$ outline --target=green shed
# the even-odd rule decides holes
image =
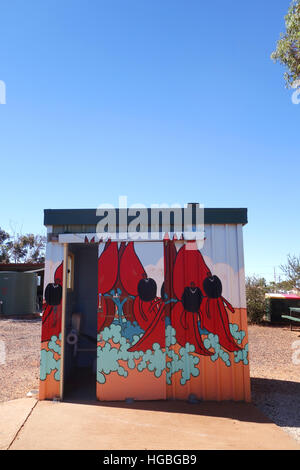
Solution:
[[[277,323],[283,323],[287,320],[282,319],[282,315],[289,315],[290,313],[289,308],[293,307],[294,308],[300,308],[300,296],[293,294],[285,294],[271,293],[267,293],[265,296],[267,301],[266,320],[270,322]]]
[[[32,273],[2,271],[4,272],[0,272],[0,315],[10,316],[11,315],[23,315],[32,314],[37,311],[37,273]]]

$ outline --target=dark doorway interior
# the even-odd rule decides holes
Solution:
[[[91,401],[96,399],[96,372],[97,350],[97,317],[98,249],[97,245],[74,244],[69,246],[69,252],[72,258],[74,279],[73,280],[73,288],[68,289],[67,312],[66,324],[65,373],[64,396],[66,400]],[[72,344],[76,339],[77,335],[78,341]]]

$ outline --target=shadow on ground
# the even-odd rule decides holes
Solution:
[[[252,402],[267,416],[277,425],[283,427],[296,428],[300,428],[300,382],[296,382],[262,378],[251,378]]]
[[[249,403],[237,402],[230,401],[224,402],[205,402],[191,403],[187,401],[135,401],[130,403],[124,402],[107,402],[76,400],[64,400],[69,403],[91,405],[106,408],[138,410],[172,413],[215,417],[224,418],[229,418],[238,421],[258,423],[270,423],[270,420],[259,411],[256,407]]]
[[[103,402],[82,400],[78,398],[64,401],[71,403],[99,406],[107,408],[130,409],[173,413],[177,413],[225,418],[230,418],[234,420],[257,423],[268,423],[272,420],[277,426],[300,428],[300,382],[295,382],[261,378],[251,378],[252,404],[240,402],[227,401],[223,402],[202,402],[192,403],[188,401],[141,401],[119,402]]]

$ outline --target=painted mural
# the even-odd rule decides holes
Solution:
[[[246,330],[246,310],[239,307],[235,309],[223,295],[222,280],[210,270],[195,242],[181,242],[165,239],[164,243],[146,242],[147,249],[139,242],[119,243],[110,241],[99,244],[98,273],[98,297],[97,396],[99,400],[148,399],[162,399],[166,398],[183,399],[194,397],[201,399],[220,399],[220,380],[222,380],[222,399],[249,400],[248,385],[248,350]]]
[[[54,273],[53,280],[47,284],[44,294],[45,299],[43,305],[41,349],[40,366],[40,399],[59,397],[60,369],[61,345],[61,328],[62,306],[63,265],[61,261]]]
[[[207,228],[208,238],[205,246],[199,250],[196,243],[167,239],[162,242],[118,242],[110,241],[98,243],[98,286],[97,339],[97,398],[102,401],[131,399],[140,400],[169,399],[238,400],[250,401],[250,387],[248,357],[247,318],[243,289],[244,275],[242,255],[242,245],[237,244],[238,236],[228,231],[227,252],[224,251],[224,227]],[[59,244],[49,244],[46,264],[43,314],[40,377],[40,399],[59,397],[61,344],[61,322],[62,308],[61,297],[63,274],[63,247]],[[93,238],[81,240],[81,243],[96,242]]]

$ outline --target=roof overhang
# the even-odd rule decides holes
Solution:
[[[105,215],[97,215],[97,209],[44,209],[44,226],[51,226],[74,225],[97,225]],[[247,208],[204,208],[204,225],[217,224],[240,224],[244,225],[248,223]],[[121,218],[125,215],[129,222],[135,218],[139,211],[147,211],[150,219],[151,219],[151,208],[143,209],[134,208],[122,209],[109,209],[101,209],[107,213],[107,214],[114,210],[116,214],[117,225]],[[175,212],[179,211],[183,212],[185,208],[162,208],[156,209],[162,212],[171,211]],[[131,213],[135,211],[135,215]]]

